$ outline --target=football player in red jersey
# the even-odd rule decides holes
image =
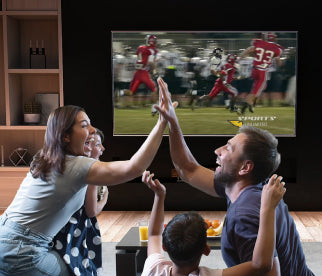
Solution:
[[[249,111],[253,112],[253,106],[255,105],[257,98],[261,95],[262,91],[266,88],[267,84],[267,80],[269,68],[272,66],[273,60],[275,60],[277,66],[281,66],[282,64],[280,57],[283,51],[283,47],[275,42],[276,34],[271,32],[262,32],[262,39],[254,39],[251,46],[244,51],[239,57],[243,58],[247,56],[254,55],[252,74],[252,77],[254,81],[251,92],[247,97],[246,102],[242,108],[242,112],[243,114],[248,106]]]
[[[234,87],[231,84],[234,78],[236,72],[236,68],[234,65],[237,59],[237,55],[233,54],[229,54],[227,57],[227,62],[219,68],[218,69],[218,70],[212,73],[216,75],[219,77],[216,81],[214,86],[208,95],[203,95],[205,96],[200,97],[200,100],[211,100],[215,97],[216,97],[219,92],[223,91],[229,94],[231,98],[230,101],[229,107],[231,112],[236,111],[235,108],[235,99],[238,93],[238,90]]]
[[[131,95],[136,94],[138,88],[141,83],[144,83],[152,92],[156,92],[156,86],[150,77],[150,72],[152,72],[155,66],[156,56],[158,52],[156,48],[157,42],[157,37],[153,35],[146,35],[146,45],[142,45],[138,47],[137,52],[136,70],[131,81],[129,90],[124,91],[127,95]]]
[[[137,52],[136,70],[131,81],[129,89],[124,90],[124,94],[127,96],[131,96],[136,94],[137,90],[141,83],[145,84],[148,89],[152,91],[152,95],[151,102],[154,103],[157,101],[157,92],[156,94],[157,89],[155,84],[151,78],[149,73],[152,73],[155,68],[156,58],[158,51],[156,48],[157,44],[157,37],[153,35],[146,35],[146,44],[138,47]],[[151,110],[153,117],[157,113],[156,109],[152,105]]]

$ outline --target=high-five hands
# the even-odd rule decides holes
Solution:
[[[164,82],[162,78],[159,77],[157,81],[159,86],[159,105],[154,105],[155,109],[158,110],[159,114],[161,115],[160,117],[161,121],[163,119],[167,121],[168,121],[172,120],[176,118],[175,110],[174,109],[178,106],[178,102],[172,102],[171,99],[171,95],[169,91],[168,92],[168,87],[166,83]]]

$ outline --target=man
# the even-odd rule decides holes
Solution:
[[[136,56],[132,52],[131,47],[124,47],[124,54],[116,54],[113,59],[114,71],[114,100],[115,104],[119,107],[123,107],[127,105],[130,101],[129,96],[124,96],[124,90],[128,88],[130,84],[135,71],[136,60]]]
[[[153,35],[146,35],[146,45],[142,45],[138,47],[137,52],[136,70],[131,81],[129,89],[124,90],[125,95],[127,96],[131,95],[135,95],[141,83],[145,84],[148,89],[152,91],[152,102],[155,102],[157,99],[157,94],[156,96],[157,89],[155,84],[151,78],[150,73],[154,71],[155,66],[156,58],[158,52],[156,48],[157,44],[157,37]],[[152,114],[155,115],[154,109],[152,107]]]
[[[260,201],[263,184],[266,180],[278,167],[280,163],[280,155],[277,150],[278,141],[272,134],[266,131],[247,126],[242,127],[237,135],[230,139],[227,144],[215,150],[218,166],[214,172],[200,165],[193,156],[184,139],[174,109],[170,107],[166,112],[158,111],[169,121],[170,152],[174,165],[180,176],[184,181],[206,193],[215,197],[221,196],[226,198],[228,207],[221,240],[222,246],[222,254],[227,266],[230,267],[243,262],[251,260],[259,226]],[[288,211],[287,206],[282,199],[276,209],[276,245],[275,256],[272,270],[268,275],[277,275],[304,276],[313,274],[307,266],[297,230],[294,222]],[[170,93],[168,92],[166,83],[159,79],[159,88],[163,95],[167,95],[163,99],[165,106],[171,107]]]
[[[243,52],[242,52],[240,57],[243,58],[247,56],[254,55],[255,57],[253,61],[252,77],[254,81],[252,89],[246,100],[247,101],[242,108],[242,112],[243,114],[248,106],[250,112],[253,112],[253,106],[255,105],[258,98],[267,86],[268,73],[274,61],[278,67],[282,65],[280,57],[283,51],[283,47],[276,43],[275,42],[276,37],[275,33],[269,32],[264,32],[261,39],[255,39],[252,41],[252,45]]]
[[[154,193],[154,200],[150,218],[148,233],[148,247],[147,251],[148,257],[145,262],[142,276],[180,276],[184,275],[207,276],[230,276],[234,275],[245,276],[266,275],[266,273],[272,269],[272,263],[275,246],[275,208],[285,192],[284,182],[281,182],[282,177],[279,177],[275,174],[271,177],[269,182],[263,189],[261,200],[261,205],[259,233],[251,261],[232,267],[224,269],[216,269],[200,266],[201,256],[210,254],[210,248],[207,242],[207,228],[205,225],[205,221],[197,212],[186,212],[178,214],[170,220],[164,229],[164,204],[166,189],[157,179],[153,180],[153,175],[149,171],[145,171],[142,176],[142,180]],[[167,251],[170,261],[162,255],[163,250]]]
[[[204,96],[200,97],[200,101],[205,100],[211,101],[214,98],[222,91],[230,95],[231,99],[230,100],[226,102],[226,108],[229,108],[232,113],[236,110],[235,105],[235,99],[238,94],[238,92],[236,88],[231,85],[231,83],[234,79],[235,77],[236,67],[234,66],[237,59],[237,55],[233,54],[228,54],[226,61],[228,61],[216,70],[218,71],[213,72],[212,70],[212,73],[218,76],[217,80],[216,80],[215,84],[209,94]]]
[[[224,61],[223,52],[224,52],[222,48],[215,48],[212,53],[211,55],[210,62],[210,70],[213,75],[214,75],[219,71],[221,67],[224,64],[223,59]]]

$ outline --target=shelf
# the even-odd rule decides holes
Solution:
[[[10,126],[0,125],[0,132],[1,130],[12,131],[24,130],[29,131],[44,131],[46,130],[46,126],[44,125],[18,125]]]
[[[6,209],[11,202],[20,186],[21,183],[27,174],[30,170],[30,166],[16,166],[18,167],[11,166],[7,166],[1,167],[0,165],[0,210],[2,209]]]
[[[16,19],[23,20],[53,20],[57,18],[58,12],[56,11],[5,11],[7,12],[3,12],[3,14],[10,16]]]
[[[48,74],[46,69],[42,69],[41,73],[23,73],[26,70],[18,70],[19,73],[15,73],[9,74],[9,90],[10,102],[9,100],[10,108],[10,125],[23,125],[24,118],[23,117],[23,107],[25,103],[35,102],[36,98],[36,94],[40,93],[43,94],[59,94],[59,99],[63,96],[58,92],[60,91],[59,84],[59,74],[56,73]],[[57,108],[60,104],[60,102],[57,102]],[[32,72],[28,70],[27,70],[27,72]],[[34,69],[31,70],[35,72]],[[37,71],[41,69],[35,70]]]
[[[28,166],[13,166],[9,157],[15,158],[15,150],[22,148],[27,150],[29,162],[34,154],[40,150],[43,145],[46,128],[46,124],[49,113],[58,106],[63,106],[63,79],[62,46],[61,0],[0,0],[0,110],[0,142],[1,148],[0,165],[6,165],[0,168],[0,208],[6,208],[15,194],[26,174],[29,170]],[[30,104],[36,102],[41,103],[41,124],[33,125],[25,124],[24,108],[26,104]],[[39,55],[30,54],[30,47],[34,52],[37,45],[40,51]],[[43,45],[45,49],[45,55],[41,55]]]
[[[46,69],[59,69],[59,50],[58,27],[58,15],[34,15],[32,16],[27,14],[25,15],[7,15],[5,22],[7,29],[7,33],[8,69],[30,69],[31,64],[30,57],[30,46],[35,50],[37,44],[39,49],[44,46],[46,54]]]
[[[59,74],[60,72],[60,70],[58,69],[8,69],[8,73],[11,74]]]
[[[5,88],[3,84],[4,84],[5,77],[4,56],[3,39],[3,18],[4,17],[0,16],[0,124],[5,124],[6,120],[6,116],[5,97]]]
[[[18,10],[19,11],[23,10],[26,11],[43,11],[41,12],[50,11],[56,11],[60,10],[60,0],[1,0],[3,9],[9,11],[14,11]]]
[[[1,126],[0,129],[0,143],[3,147],[3,153],[1,152],[0,164],[2,164],[2,154],[4,159],[4,165],[9,167],[14,165],[10,161],[9,157],[14,151],[15,149],[20,148],[27,149],[29,157],[32,157],[36,152],[42,148],[44,142],[44,138],[46,129],[46,126],[11,126],[10,128]]]
[[[25,172],[29,172],[30,168],[29,166],[16,166],[18,167],[12,166],[0,166],[0,173],[3,175],[4,172],[13,173],[20,172],[24,173]]]

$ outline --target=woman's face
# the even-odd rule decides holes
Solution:
[[[90,157],[94,158],[95,159],[99,159],[99,158],[103,153],[105,149],[103,145],[102,144],[101,140],[101,136],[97,134],[95,134],[94,140],[95,141],[91,142],[91,147],[92,149]]]
[[[70,153],[77,156],[81,155],[82,156],[90,156],[92,148],[91,143],[94,139],[96,131],[94,127],[90,123],[90,121],[86,113],[82,111],[79,111],[75,119],[74,125],[73,125],[71,134],[67,134],[64,138],[64,141],[68,143],[67,148]]]

